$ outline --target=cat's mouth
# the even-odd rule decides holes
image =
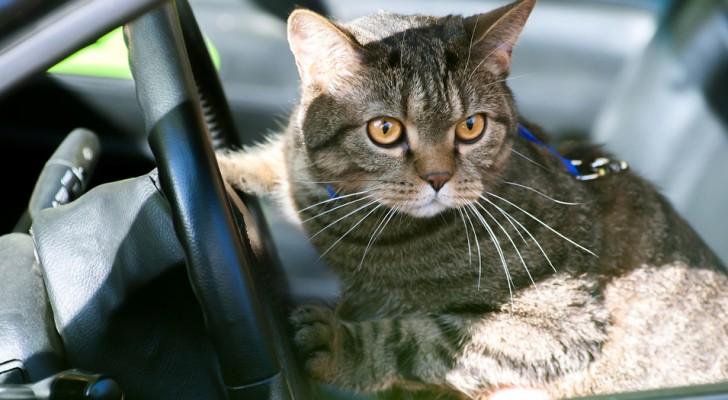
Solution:
[[[439,214],[444,211],[450,207],[442,203],[437,200],[435,200],[430,203],[424,206],[419,207],[413,209],[411,213],[415,216],[420,217],[431,217]]]
[[[435,191],[428,186],[420,190],[405,197],[395,196],[382,196],[379,201],[388,207],[407,214],[413,217],[424,218],[431,218],[451,209],[456,209],[464,206],[475,200],[459,191],[458,194],[452,192],[447,186],[441,190]]]
[[[413,216],[422,218],[433,217],[452,207],[451,205],[439,196],[436,195],[431,198],[423,202],[415,204],[412,204],[408,207],[402,209]]]
[[[402,193],[397,193],[397,189],[385,188],[377,193],[381,193],[381,197],[371,193],[370,197],[376,197],[376,202],[399,213],[403,213],[418,218],[431,218],[449,210],[458,209],[471,204],[477,201],[477,194],[482,192],[482,188],[472,185],[462,186],[457,188],[446,185],[439,190],[435,190],[429,185],[422,185],[421,187]]]

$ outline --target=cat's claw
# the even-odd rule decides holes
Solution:
[[[323,306],[313,305],[305,305],[294,311],[291,317],[294,331],[293,341],[306,372],[312,378],[325,382],[329,382],[335,374],[335,348],[336,320],[332,310]]]

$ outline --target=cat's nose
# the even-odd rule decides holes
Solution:
[[[447,181],[451,179],[452,174],[448,172],[432,172],[434,173],[429,173],[423,176],[422,175],[422,179],[429,182],[430,184],[435,190],[437,192],[442,188]]]

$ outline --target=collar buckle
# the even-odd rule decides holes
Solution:
[[[518,131],[520,136],[531,142],[548,150],[563,163],[569,172],[579,181],[587,181],[594,180],[609,175],[618,173],[629,169],[627,161],[615,161],[605,157],[599,157],[590,162],[568,159],[562,156],[552,147],[540,140],[534,135],[523,125],[519,123]]]
[[[570,160],[571,164],[578,170],[578,174],[574,175],[576,179],[582,181],[588,181],[597,179],[605,176],[622,172],[629,169],[629,164],[625,161],[618,161],[603,157],[599,157],[588,163],[582,160]]]

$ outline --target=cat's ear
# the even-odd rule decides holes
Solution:
[[[520,0],[489,12],[469,17],[464,20],[464,27],[471,40],[470,55],[479,62],[484,60],[483,67],[487,68],[497,75],[510,73],[511,53],[537,0]]]
[[[346,85],[347,81],[356,75],[356,71],[361,67],[365,58],[358,43],[351,35],[338,27],[328,19],[312,11],[300,9],[295,11],[288,17],[288,39],[291,50],[294,55],[300,76],[304,85],[314,85],[324,93],[334,94]]]

